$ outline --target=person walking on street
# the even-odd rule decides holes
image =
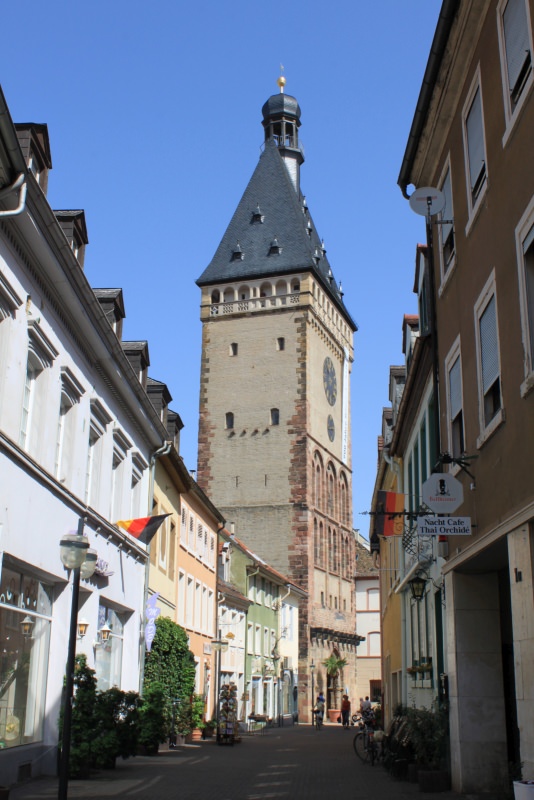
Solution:
[[[344,693],[342,700],[341,707],[342,723],[344,728],[348,729],[350,726],[350,718],[351,704],[348,695]]]

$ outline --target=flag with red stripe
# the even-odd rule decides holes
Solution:
[[[379,535],[386,536],[402,535],[404,530],[404,495],[399,493],[391,492],[380,490],[377,494],[376,516],[375,529]]]
[[[115,522],[116,525],[121,527],[138,540],[148,546],[160,527],[164,521],[171,514],[164,514],[162,515],[156,515],[148,517],[129,520],[122,520]]]

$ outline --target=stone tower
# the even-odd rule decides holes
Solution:
[[[308,717],[313,688],[327,691],[328,707],[339,707],[339,697],[322,662],[332,654],[348,660],[337,688],[355,686],[357,633],[355,629],[354,564],[355,545],[352,524],[352,472],[351,465],[350,380],[355,326],[344,304],[341,285],[337,283],[300,187],[300,168],[305,159],[299,142],[300,108],[295,98],[283,93],[284,78],[280,78],[280,93],[270,97],[262,108],[265,143],[259,162],[212,260],[197,282],[202,291],[201,318],[203,327],[198,458],[198,482],[250,548],[309,592],[299,614],[299,711],[302,720]]]

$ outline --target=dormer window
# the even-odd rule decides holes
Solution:
[[[232,261],[243,260],[244,256],[244,254],[238,241],[232,253]]]
[[[275,238],[271,243],[269,251],[269,255],[278,255],[281,253],[282,249],[279,244],[277,238]]]
[[[256,223],[260,224],[264,222],[264,218],[265,218],[258,204],[255,210],[252,215],[252,223]]]

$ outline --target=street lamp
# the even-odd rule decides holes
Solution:
[[[217,683],[216,706],[217,739],[218,743],[220,740],[219,726],[220,716],[220,700],[221,678],[221,661],[222,651],[227,649],[228,645],[227,641],[222,639],[220,628],[218,634],[218,639],[212,640],[211,645],[217,656]]]
[[[413,599],[417,601],[421,601],[423,597],[425,592],[425,588],[427,581],[425,577],[418,572],[408,583],[410,587]]]
[[[70,755],[72,711],[76,642],[78,631],[78,610],[80,579],[82,567],[85,563],[83,577],[87,578],[92,575],[96,566],[96,558],[87,559],[89,548],[89,540],[84,534],[85,518],[79,518],[77,534],[70,533],[63,536],[60,542],[60,555],[63,565],[68,569],[72,570],[72,590],[71,611],[64,697],[62,743],[59,771],[58,800],[67,800],[69,760]],[[91,571],[91,562],[93,566]]]

